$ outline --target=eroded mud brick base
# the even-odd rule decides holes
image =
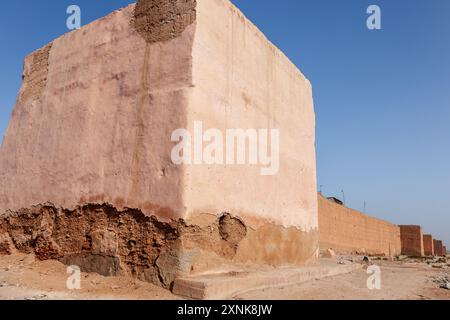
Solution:
[[[85,272],[94,272],[107,276],[130,276],[168,288],[178,276],[187,275],[217,267],[226,263],[237,262],[276,263],[289,256],[285,261],[294,260],[303,261],[302,248],[306,242],[300,231],[288,230],[286,239],[279,239],[283,233],[281,226],[278,231],[273,226],[269,229],[251,230],[239,219],[225,213],[207,226],[188,225],[182,220],[167,223],[158,221],[155,217],[145,216],[140,210],[128,209],[120,211],[109,205],[90,204],[71,210],[57,208],[52,205],[42,205],[5,214],[0,221],[0,254],[10,254],[15,250],[24,253],[34,253],[39,260],[57,259],[68,265],[77,265]],[[310,235],[311,248],[303,251],[305,255],[313,255],[315,235]],[[267,241],[272,242],[272,254],[267,253]]]

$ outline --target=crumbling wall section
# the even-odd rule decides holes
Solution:
[[[90,204],[70,210],[60,208],[47,204],[8,213],[0,218],[0,254],[10,254],[15,250],[23,253],[34,254],[41,260],[56,259],[68,265],[76,265],[86,272],[94,272],[107,276],[130,276],[169,288],[176,277],[201,271],[212,264],[205,265],[205,257],[198,253],[206,252],[220,264],[231,260],[236,256],[239,244],[247,235],[247,228],[241,220],[228,214],[224,214],[206,226],[189,225],[182,220],[161,223],[156,217],[149,217],[136,209],[127,209],[120,211],[108,204]]]
[[[47,82],[49,67],[49,58],[52,47],[52,43],[51,43],[36,51],[27,57],[24,62],[22,78],[23,80],[22,89],[19,95],[19,101],[24,102],[28,100],[35,101],[41,101],[42,95],[46,86]]]

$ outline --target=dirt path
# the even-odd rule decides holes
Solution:
[[[406,263],[381,261],[376,263],[380,267],[381,273],[381,290],[369,290],[367,287],[367,280],[370,275],[363,269],[355,271],[351,273],[309,282],[303,284],[281,288],[271,289],[255,292],[251,292],[237,296],[236,299],[269,299],[292,300],[304,299],[347,300],[411,300],[450,299],[450,290],[442,289],[437,284],[433,282],[434,278],[446,276],[450,276],[450,269],[436,269],[424,263]]]
[[[68,277],[66,266],[56,261],[36,261],[33,255],[16,254],[11,256],[0,256],[0,300],[37,300],[60,299],[68,300],[77,299],[143,299],[148,300],[171,299],[181,299],[169,291],[148,283],[128,278],[109,278],[94,274],[81,273],[81,290],[68,290],[66,284]],[[328,299],[332,300],[345,299],[411,299],[415,300],[426,299],[450,299],[450,290],[442,289],[432,280],[446,276],[450,280],[450,268],[444,264],[442,268],[435,268],[422,262],[398,262],[376,261],[377,265],[381,267],[381,290],[367,290],[367,279],[369,275],[363,269],[347,274],[308,282],[299,285],[261,290],[238,295],[235,299],[286,299],[290,300],[305,299]]]

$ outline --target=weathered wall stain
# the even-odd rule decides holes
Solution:
[[[146,41],[150,43],[170,40],[177,37],[190,25],[196,21],[196,0],[139,0],[136,5],[132,22],[133,26]]]
[[[51,43],[33,53],[32,55],[28,56],[24,63],[22,79],[23,79],[23,87],[20,95],[19,96],[19,101],[24,102],[28,100],[36,101],[40,101],[44,90],[46,86],[47,82],[49,64],[49,60],[50,52],[52,48],[52,43]]]

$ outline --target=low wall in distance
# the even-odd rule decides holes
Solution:
[[[438,240],[434,240],[434,250],[435,256],[444,256],[443,244],[442,241]]]
[[[434,256],[434,244],[432,235],[423,235],[424,254],[427,256]]]
[[[422,228],[417,225],[400,225],[401,245],[402,248],[401,251],[403,255],[416,256],[424,256],[424,250],[423,235]]]
[[[339,253],[363,253],[371,255],[377,255],[393,256],[401,254],[400,227],[385,221],[371,217],[360,212],[346,207],[326,198],[320,194],[318,195],[319,211],[319,225],[320,245],[321,251],[330,248]]]

